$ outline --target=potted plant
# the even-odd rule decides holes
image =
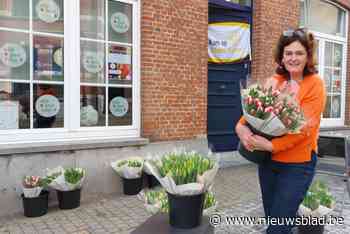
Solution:
[[[135,195],[139,193],[142,189],[143,185],[143,180],[142,173],[144,161],[142,158],[136,157],[133,157],[125,159],[116,161],[111,163],[111,167],[115,170],[122,179],[123,187],[123,191],[125,195]]]
[[[164,188],[156,188],[156,189],[141,191],[139,195],[140,200],[142,200],[147,211],[151,213],[151,214],[155,214],[160,212],[163,213],[168,213],[169,211],[169,206],[167,194]],[[208,216],[213,213],[216,209],[217,205],[217,201],[216,200],[213,192],[209,191],[205,193],[205,198],[203,210],[203,214]]]
[[[335,205],[335,199],[333,198],[324,182],[319,181],[315,181],[310,187],[302,203],[299,208],[298,213],[300,216],[315,219],[321,219],[326,220],[329,213],[334,209]],[[324,222],[318,222],[316,223],[309,223],[306,225],[299,225],[298,228],[299,234],[320,234],[324,233]]]
[[[46,179],[38,176],[25,176],[22,182],[23,192],[21,195],[23,203],[24,215],[27,217],[38,217],[46,214],[48,210],[48,199],[49,193],[47,190],[43,190],[47,185]]]
[[[63,169],[62,167],[58,167],[48,172],[49,186],[55,189],[57,193],[57,196],[60,209],[72,209],[76,208],[80,206],[81,194],[81,189],[86,175],[86,171],[81,168],[71,168]]]
[[[193,228],[198,226],[201,224],[205,195],[208,189],[211,185],[218,170],[218,164],[212,160],[201,155],[201,154],[194,152],[177,151],[167,154],[161,158],[146,162],[151,172],[158,180],[167,192],[169,207],[169,219],[170,225],[176,228]]]

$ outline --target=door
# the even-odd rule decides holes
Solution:
[[[248,77],[250,69],[250,62],[249,56],[242,59],[234,60],[227,59],[216,62],[208,62],[208,97],[207,120],[207,131],[208,147],[214,152],[232,151],[237,149],[238,138],[234,131],[234,127],[240,117],[242,112],[240,94],[240,80]],[[230,22],[233,24],[251,25],[251,8],[242,6],[222,0],[209,0],[209,25],[224,22]],[[250,33],[247,41],[250,49],[250,41],[251,35]],[[213,43],[210,38],[208,43]],[[218,40],[216,43],[220,43]]]

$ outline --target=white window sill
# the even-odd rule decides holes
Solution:
[[[30,153],[53,152],[58,151],[81,150],[93,149],[104,148],[123,147],[132,146],[140,146],[148,144],[149,142],[148,138],[134,137],[129,138],[101,139],[86,140],[86,139],[64,141],[38,142],[29,143],[13,144],[0,145],[0,155],[19,154]]]

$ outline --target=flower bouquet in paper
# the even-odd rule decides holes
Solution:
[[[111,163],[111,167],[115,170],[120,177],[130,179],[139,178],[142,176],[142,172],[144,163],[143,159],[139,157],[130,157],[130,158],[119,160],[116,161]]]
[[[70,191],[74,190],[79,189],[81,188],[83,183],[86,176],[86,172],[84,169],[80,168],[69,168],[65,169],[59,166],[59,167],[50,170],[49,168],[47,171],[47,175],[48,185],[54,189],[58,190],[59,191]]]
[[[145,190],[141,191],[138,195],[139,199],[144,202],[144,207],[145,205],[146,210],[152,214],[155,214],[160,212],[164,213],[168,213],[169,211],[169,207],[168,198],[165,189],[163,188],[158,187],[158,188],[150,190]],[[203,212],[204,215],[209,215],[215,212],[217,206],[217,202],[215,198],[214,193],[210,191],[207,191],[205,195],[205,199],[204,203]]]
[[[47,213],[48,209],[48,202],[49,192],[45,190],[48,182],[47,178],[43,178],[38,176],[25,176],[22,182],[23,190],[23,194],[21,195],[22,199],[24,215],[27,217],[38,217],[43,215]]]
[[[335,206],[335,199],[330,193],[327,187],[324,182],[319,181],[315,181],[310,187],[303,201],[299,207],[298,212],[299,215],[309,217],[307,216],[320,217],[328,215],[334,208]]]
[[[130,157],[130,158],[119,160],[116,161],[111,163],[111,167],[115,170],[120,177],[121,177],[123,185],[123,190],[124,194],[129,195],[134,195],[138,194],[141,190],[143,186],[143,173],[144,159],[139,157]]]
[[[214,178],[218,170],[218,163],[196,152],[188,152],[180,150],[168,153],[161,157],[150,161],[147,161],[146,164],[150,172],[155,176],[166,191],[168,196],[169,212],[169,219],[170,225],[176,228],[193,228],[201,224],[205,195],[211,185],[213,184]]]
[[[297,95],[290,89],[288,81],[281,89],[277,89],[270,86],[265,86],[257,84],[251,85],[244,89],[241,89],[241,94],[243,115],[248,124],[247,125],[253,133],[264,137],[270,140],[276,137],[282,136],[286,134],[292,134],[299,133],[301,129],[305,124],[305,118],[294,96]],[[252,152],[248,151],[242,144],[239,144],[238,150],[240,154],[248,160],[259,164],[269,160],[271,156],[270,152],[257,150]]]
[[[24,197],[29,198],[31,198],[38,197],[42,191],[47,185],[47,182],[45,178],[41,178],[40,176],[25,176],[23,179],[22,184],[22,188]]]

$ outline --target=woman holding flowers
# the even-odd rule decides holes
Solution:
[[[282,218],[295,217],[299,206],[303,199],[311,183],[314,176],[317,157],[317,144],[321,115],[325,106],[326,94],[324,85],[322,80],[317,73],[314,54],[315,46],[314,36],[304,29],[291,30],[285,31],[280,37],[275,51],[274,58],[278,66],[276,70],[276,74],[268,80],[268,84],[273,84],[274,88],[278,89],[287,85],[293,84],[297,84],[298,89],[294,97],[299,104],[307,122],[298,134],[287,134],[270,140],[258,135],[254,135],[246,125],[247,124],[243,116],[236,126],[236,132],[242,144],[250,151],[259,150],[271,152],[271,160],[258,165],[258,171],[264,209],[266,217]],[[286,225],[281,218],[276,225],[268,225],[267,234],[276,234],[291,233],[292,225]]]

